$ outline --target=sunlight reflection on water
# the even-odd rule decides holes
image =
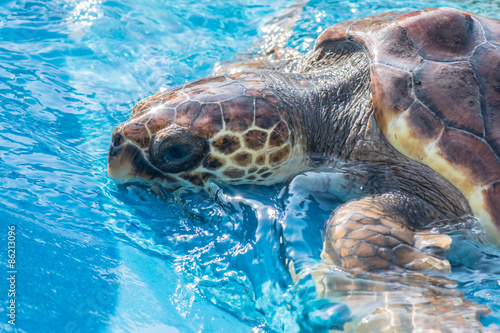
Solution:
[[[167,86],[173,86],[208,75],[216,62],[229,59],[249,49],[265,24],[291,1],[224,1],[215,5],[189,1],[67,1],[33,2],[21,0],[4,2],[0,9],[0,98],[3,117],[0,121],[0,203],[3,225],[16,224],[19,231],[18,332],[95,332],[99,331],[134,332],[141,329],[215,332],[296,331],[305,314],[314,320],[322,315],[318,308],[338,311],[341,322],[346,309],[315,304],[312,281],[307,280],[295,288],[284,264],[285,252],[280,238],[283,186],[220,188],[218,193],[188,193],[163,200],[150,190],[136,186],[117,186],[106,175],[107,152],[112,128],[127,118],[134,102]],[[288,45],[303,51],[310,49],[318,33],[334,23],[389,10],[415,9],[443,4],[498,17],[498,4],[480,4],[474,1],[451,2],[443,1],[310,1],[304,9]],[[469,299],[490,306],[494,313],[483,322],[500,324],[499,252],[465,240],[448,256],[454,267],[451,276]],[[311,202],[304,215],[319,217],[316,227],[320,229],[329,213],[320,203]],[[309,245],[316,260],[321,246],[321,234],[311,232]],[[13,328],[1,320],[0,330],[8,332]]]

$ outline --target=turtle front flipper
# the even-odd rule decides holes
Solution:
[[[348,306],[352,319],[344,324],[345,331],[368,332],[490,332],[490,328],[483,327],[479,318],[491,312],[488,308],[465,299],[460,291],[456,289],[456,282],[438,274],[429,275],[423,274],[419,271],[439,271],[443,273],[450,271],[450,265],[443,255],[451,243],[451,238],[446,235],[417,227],[423,223],[428,225],[430,217],[440,215],[427,202],[402,192],[371,195],[349,201],[338,207],[331,215],[327,225],[323,250],[321,255],[323,262],[312,270],[311,276],[315,282],[316,290],[320,299],[326,299],[334,304],[340,303]],[[355,273],[346,279],[343,273]],[[343,271],[338,271],[338,266],[343,267]],[[494,327],[491,332],[497,331]]]
[[[403,269],[420,270],[431,270],[450,271],[450,264],[443,256],[451,243],[451,239],[448,235],[436,234],[425,231],[417,232],[413,226],[418,225],[426,218],[421,212],[435,209],[433,207],[419,199],[400,192],[393,192],[384,194],[372,195],[349,201],[336,209],[331,215],[328,221],[322,257],[326,261],[357,272],[366,272],[382,270],[399,270]]]

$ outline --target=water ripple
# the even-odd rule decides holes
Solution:
[[[293,1],[225,0],[214,5],[190,0],[177,1],[159,0],[136,2],[127,1],[59,0],[40,2],[9,0],[0,5],[0,181],[1,239],[6,240],[6,225],[15,224],[18,231],[18,332],[96,332],[100,331],[135,332],[139,330],[197,332],[296,332],[303,329],[305,315],[313,325],[327,311],[337,311],[336,321],[342,322],[345,312],[341,305],[318,304],[314,298],[313,282],[305,279],[295,286],[287,267],[282,237],[283,187],[215,187],[212,193],[186,193],[166,194],[164,199],[145,187],[116,185],[106,175],[106,157],[112,128],[127,118],[132,106],[140,99],[163,88],[180,84],[208,75],[215,64],[248,50],[277,11]],[[430,5],[446,5],[498,17],[499,4],[473,1],[392,1],[312,1],[307,4],[288,45],[307,51],[319,33],[331,24],[388,10],[421,8]],[[495,313],[484,319],[483,324],[500,323],[500,308],[498,278],[499,252],[465,240],[460,244],[469,244],[449,255],[453,265],[452,277],[468,299],[488,305]],[[312,201],[304,215],[324,218],[330,214]],[[317,258],[322,231],[319,226],[308,242]],[[11,332],[13,328],[1,320],[0,331]],[[1,255],[0,264],[6,264],[6,256]],[[4,278],[0,288],[7,291]]]

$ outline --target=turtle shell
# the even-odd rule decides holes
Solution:
[[[331,43],[354,42],[365,48],[371,59],[371,78],[374,112],[381,131],[394,148],[403,154],[432,168],[457,187],[469,202],[472,211],[493,238],[500,239],[500,135],[500,20],[487,18],[448,8],[433,8],[412,12],[387,13],[335,25],[324,31],[316,42],[315,49],[331,48]]]

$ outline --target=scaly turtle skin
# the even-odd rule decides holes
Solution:
[[[337,170],[362,170],[352,173],[356,183],[365,193],[337,208],[329,219],[322,257],[327,262],[358,270],[443,268],[442,255],[450,241],[426,236],[421,231],[436,221],[453,221],[462,216],[475,215],[483,224],[492,239],[497,239],[500,222],[500,159],[500,21],[445,8],[435,8],[409,13],[388,13],[336,25],[321,33],[312,52],[304,56],[293,70],[280,72],[265,70],[212,77],[146,98],[134,107],[130,119],[114,130],[109,155],[109,175],[119,181],[141,180],[173,188],[196,185],[204,188],[212,177],[236,184],[270,184],[284,182],[303,172],[319,168]]]

